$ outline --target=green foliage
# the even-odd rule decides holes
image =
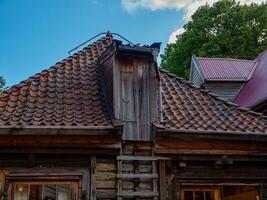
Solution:
[[[4,79],[1,75],[0,77],[0,92],[4,91],[6,89],[5,84],[6,84]]]
[[[177,36],[176,43],[168,44],[161,56],[162,59],[161,66],[169,71],[187,79],[189,75],[191,58],[192,54],[205,57],[221,57],[247,59],[253,59],[267,47],[267,3],[246,5],[241,5],[234,0],[221,0],[221,1],[214,3],[213,6],[206,5],[201,7],[193,14],[192,19],[184,26],[185,32]]]

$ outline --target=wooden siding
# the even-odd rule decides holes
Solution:
[[[242,87],[244,83],[242,82],[231,82],[221,81],[219,82],[206,82],[204,85],[205,89],[206,89],[226,99],[227,100],[232,101],[236,96]]]
[[[116,48],[113,44],[102,56],[100,60],[100,69],[103,74],[103,83],[102,88],[104,85],[104,88],[103,88],[107,94],[107,100],[108,102],[112,107],[113,103],[113,82],[114,76],[113,78],[114,69],[113,71],[115,59],[114,51],[115,53]]]
[[[104,63],[102,67],[103,67],[104,73],[104,77],[105,87],[108,99],[108,103],[112,106],[113,102],[113,58],[115,57],[112,57]]]
[[[123,122],[124,126],[123,140],[130,140],[149,141],[152,139],[151,132],[151,122],[157,121],[158,113],[158,84],[154,64],[149,58],[145,57],[139,57],[125,56],[117,57],[115,66],[114,81],[114,101],[115,117],[119,119]]]
[[[190,80],[193,84],[200,87],[204,82],[204,80],[201,74],[200,70],[197,65],[195,60],[193,58],[191,62]]]
[[[95,198],[91,198],[93,199],[102,200],[102,199],[109,200],[115,200],[116,198],[116,190],[117,192],[116,185],[116,173],[117,169],[116,164],[116,158],[114,157],[96,157],[95,164],[95,173],[96,174],[92,175],[96,177],[92,180],[96,180],[94,181],[96,182],[91,184],[94,185],[95,189]]]

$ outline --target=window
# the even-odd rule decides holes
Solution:
[[[219,197],[220,192],[218,188],[208,188],[194,187],[192,188],[185,188],[181,190],[181,200],[220,200]]]
[[[11,186],[12,192],[10,200],[77,200],[78,198],[78,183],[74,182],[13,182],[15,183],[11,183]]]
[[[229,186],[225,185],[227,186],[216,187],[218,186],[213,187],[191,186],[186,186],[181,189],[181,200],[259,200],[260,198],[260,191],[258,186]]]
[[[260,198],[259,192],[259,188],[255,186],[224,186],[223,189],[223,194],[224,200],[241,200],[239,199],[246,200],[259,200]]]

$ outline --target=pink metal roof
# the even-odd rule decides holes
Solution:
[[[263,100],[267,98],[267,48],[265,51],[258,56],[255,60],[259,63],[257,67],[257,68],[252,76],[251,80],[247,82],[238,95],[234,101],[236,103],[242,106],[247,107],[252,107],[257,104]]]
[[[197,57],[196,60],[198,62],[198,66],[199,66],[203,73],[204,78],[207,80],[213,80],[224,81],[228,80],[237,81],[245,81],[249,80],[257,64],[257,61],[249,60],[230,59],[222,58],[209,58]]]

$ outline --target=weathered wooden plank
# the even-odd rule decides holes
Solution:
[[[138,161],[155,161],[163,158],[161,157],[160,157],[152,156],[154,157],[150,156],[117,156],[117,160],[122,160],[127,161],[125,160],[131,161],[135,161],[133,160]]]
[[[151,164],[149,165],[147,165],[139,164],[139,172],[142,173],[152,173],[152,168]]]
[[[176,154],[205,154],[212,155],[210,154],[233,155],[267,155],[267,142],[263,141],[259,141],[251,142],[251,140],[245,141],[231,140],[231,141],[224,139],[219,139],[213,138],[215,139],[197,138],[193,140],[190,138],[176,138],[166,137],[162,138],[158,137],[156,140],[156,145],[155,152],[159,153]]]
[[[125,180],[123,180],[122,183],[122,189],[125,190],[133,190],[134,189],[134,185],[133,181]]]
[[[105,181],[107,180],[103,181],[97,180],[96,183],[96,188],[99,189],[112,189],[116,188],[116,182],[115,180],[111,180]]]
[[[138,185],[138,189],[142,191],[142,190],[149,191],[153,191],[153,184],[150,180],[150,182],[140,182]]]
[[[134,172],[134,167],[132,163],[123,163],[122,166],[122,172],[126,173],[133,172]]]
[[[156,179],[154,179],[152,180],[153,184],[153,192],[158,192],[158,180]],[[158,173],[157,170],[157,162],[156,161],[152,161],[152,172],[153,174],[157,174]],[[157,200],[158,199],[154,197],[153,200]]]
[[[158,178],[158,174],[117,174],[117,178],[128,179],[133,179],[137,178],[142,179],[149,179]]]
[[[90,183],[91,181],[90,188],[90,199],[92,200],[96,200],[96,177],[95,175],[96,171],[95,173],[96,165],[96,158],[95,156],[91,156],[91,164],[90,168],[91,172],[91,179]]]
[[[116,171],[116,167],[115,163],[96,163],[96,168],[97,172],[114,172]]]
[[[115,111],[117,116],[119,112],[119,119],[123,121],[124,127],[123,139],[126,140],[151,141],[151,123],[153,118],[153,121],[158,121],[156,118],[157,112],[153,112],[158,110],[157,103],[158,102],[157,95],[157,87],[155,87],[158,81],[156,77],[156,71],[150,69],[155,67],[154,64],[149,57],[140,57],[124,55],[125,56],[118,56],[116,61],[115,72],[120,75],[115,79],[119,79],[119,83],[114,83],[120,90],[120,92],[113,91],[117,94],[115,106],[116,109],[120,109],[120,111]]]
[[[159,196],[159,193],[158,192],[142,191],[131,192],[125,191],[127,192],[123,192],[117,193],[118,196],[127,197],[138,197],[136,196],[143,197],[148,197]]]
[[[102,181],[115,180],[116,178],[116,173],[114,172],[97,172],[95,175],[97,180]]]
[[[112,199],[116,198],[116,190],[114,189],[98,189],[96,195],[97,199]]]
[[[159,180],[160,184],[159,182],[160,186],[160,200],[165,200],[166,198],[166,173],[165,162],[166,161],[163,160],[159,161],[159,175],[160,173],[159,178],[160,176]]]
[[[206,82],[204,85],[204,87],[208,90],[209,90],[218,95],[228,100],[233,100],[234,98],[238,93],[242,87],[244,83],[242,82],[229,82],[223,81],[225,82]]]

